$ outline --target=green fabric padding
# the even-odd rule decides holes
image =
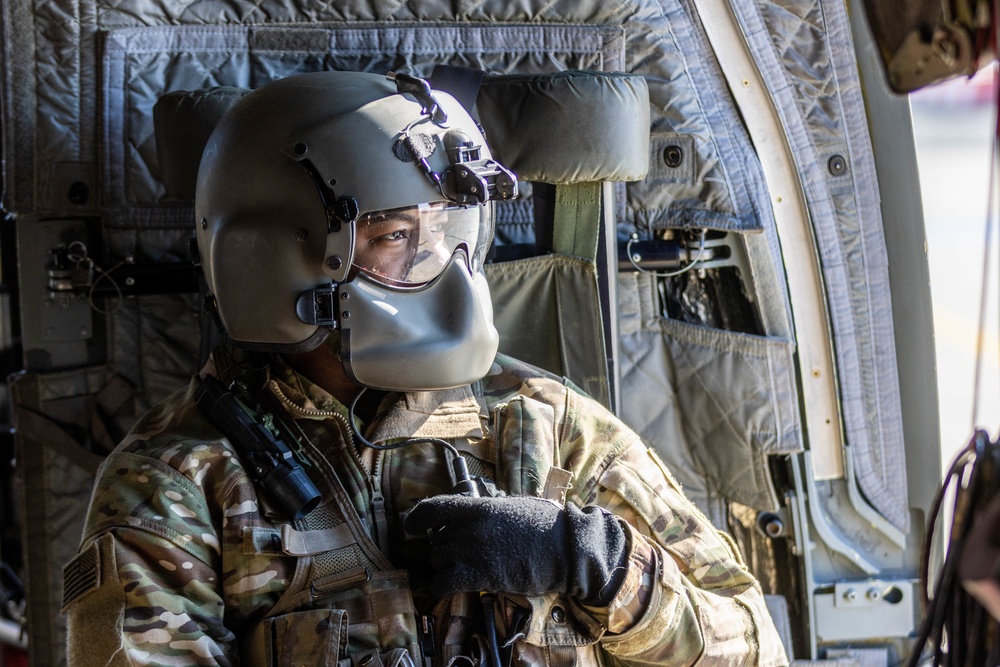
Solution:
[[[592,261],[567,255],[548,255],[485,266],[496,310],[494,320],[500,335],[500,351],[504,353],[565,377],[606,406],[610,405],[607,360],[604,343],[596,269]]]
[[[596,261],[601,217],[601,183],[581,183],[569,185],[561,185],[556,187],[556,203],[554,215],[553,250],[557,253],[569,255]]]
[[[522,180],[561,184],[606,181],[640,181],[649,170],[650,103],[646,81],[637,75],[580,70],[570,70],[552,74],[518,75],[491,75],[484,78],[477,103],[494,157],[517,173]],[[202,90],[169,92],[161,96],[152,110],[160,175],[168,194],[181,200],[193,200],[200,157],[210,134],[225,112],[250,91],[228,86]]]
[[[477,109],[496,159],[516,172],[522,180],[559,184],[607,181],[639,181],[645,176],[649,168],[650,104],[646,80],[641,76],[616,72],[609,73],[584,70],[569,70],[553,74],[487,76],[482,83],[477,101]]]

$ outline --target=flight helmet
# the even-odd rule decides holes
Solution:
[[[493,237],[494,201],[516,197],[517,177],[493,160],[479,126],[454,98],[413,76],[351,72],[323,72],[297,75],[271,82],[245,96],[224,116],[208,141],[199,170],[196,193],[197,247],[211,299],[223,328],[237,347],[294,354],[315,349],[336,330],[340,338],[340,354],[349,377],[363,386],[392,390],[432,390],[463,385],[483,377],[490,367],[499,343],[482,266]]]

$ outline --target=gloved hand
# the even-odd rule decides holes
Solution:
[[[415,535],[431,530],[431,563],[438,572],[431,585],[438,595],[461,591],[487,591],[534,595],[550,592],[568,593],[587,605],[607,606],[618,590],[626,574],[628,548],[625,530],[615,516],[597,507],[579,508],[570,502],[564,507],[538,497],[514,496],[476,498],[459,495],[440,495],[419,502],[405,520],[404,529]]]

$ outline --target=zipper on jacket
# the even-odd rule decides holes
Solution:
[[[374,468],[370,472],[358,452],[351,426],[346,418],[337,411],[306,408],[298,405],[283,393],[277,383],[272,380],[270,383],[272,391],[289,410],[304,417],[332,419],[338,422],[351,456],[356,464],[366,474],[374,517],[374,535],[383,554],[388,558],[389,539],[385,508],[385,499],[381,489],[381,477],[385,450],[377,450]]]
[[[496,486],[500,489],[507,489],[510,481],[505,479],[505,467],[504,462],[501,458],[501,454],[498,444],[502,433],[501,414],[507,407],[508,403],[499,403],[492,409],[492,418],[488,427],[484,430],[486,435],[494,443],[496,463],[494,473]]]
[[[336,420],[342,427],[350,454],[360,470],[364,472],[369,489],[373,513],[374,527],[373,536],[377,541],[382,552],[388,559],[389,555],[388,523],[386,519],[385,504],[385,499],[381,489],[381,479],[385,450],[377,450],[374,467],[370,472],[358,452],[351,427],[346,418],[336,412],[326,411],[332,419]]]
[[[386,450],[378,450],[376,457],[374,469],[369,479],[371,489],[372,505],[374,512],[375,530],[381,550],[391,560],[389,552],[389,533],[386,515],[386,503],[381,487],[381,479],[384,460]]]

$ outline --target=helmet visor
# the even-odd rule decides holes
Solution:
[[[492,239],[494,210],[492,204],[465,207],[439,203],[433,203],[373,212],[359,217],[355,224],[355,245],[353,263],[355,267],[377,281],[390,286],[417,286],[425,284],[440,275],[456,250],[463,246],[468,254],[472,273],[479,271]]]

